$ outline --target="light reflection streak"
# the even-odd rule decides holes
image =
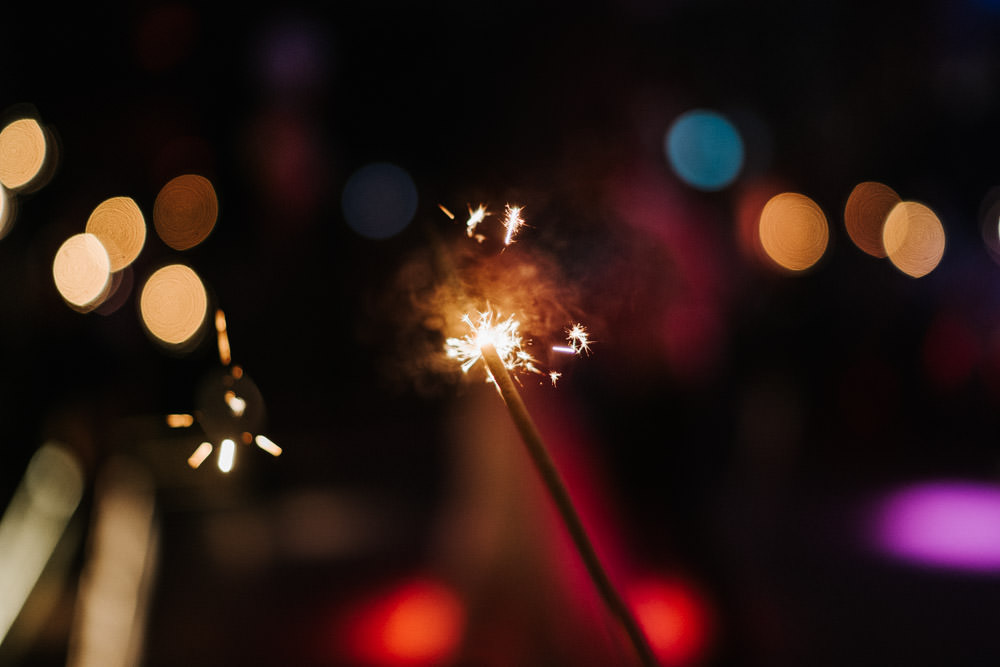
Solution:
[[[149,609],[149,595],[156,567],[159,533],[155,515],[153,481],[141,467],[116,460],[103,469],[96,496],[89,554],[81,576],[67,659],[67,667],[124,667],[140,664],[146,622]]]
[[[84,485],[83,471],[75,456],[67,450],[55,444],[46,444],[39,449],[29,463],[24,476],[0,521],[0,645],[2,643],[38,580],[63,534],[81,499]]]

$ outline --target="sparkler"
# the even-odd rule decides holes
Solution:
[[[523,208],[522,206],[507,204],[505,211],[505,217],[503,223],[506,233],[504,243],[507,247],[514,241],[514,237],[520,229],[526,223],[521,215]]]
[[[642,631],[611,582],[598,557],[557,468],[519,393],[510,373],[509,364],[493,341],[495,332],[483,332],[480,342],[480,356],[486,365],[488,373],[495,384],[521,438],[561,517],[594,584],[609,610],[622,624],[644,666],[654,667],[657,663]]]
[[[494,383],[534,464],[556,507],[597,590],[611,614],[620,622],[644,667],[655,667],[657,663],[643,632],[612,584],[597,555],[557,468],[516,387],[514,373],[546,374],[539,368],[539,363],[526,349],[519,322],[513,313],[505,316],[488,306],[485,310],[461,316],[461,320],[467,328],[465,335],[449,337],[445,342],[445,355],[459,364],[463,372],[468,373],[481,359],[486,368],[487,382]],[[552,351],[576,355],[590,352],[590,338],[585,326],[578,323],[566,329],[566,346],[553,346]],[[504,243],[508,247],[525,223],[522,215],[523,207],[507,204],[503,224],[506,231]],[[469,206],[468,236],[472,237],[475,229],[487,214],[485,206],[481,204],[476,210]],[[550,371],[547,375],[554,386],[561,375],[558,371]],[[452,281],[459,285],[452,271],[445,271]],[[450,267],[450,263],[442,257],[442,264]]]

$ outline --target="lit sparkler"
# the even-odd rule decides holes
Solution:
[[[466,372],[482,358],[482,346],[488,343],[492,344],[508,370],[522,370],[534,373],[542,373],[535,364],[536,360],[524,350],[522,337],[519,330],[520,324],[512,314],[503,320],[501,314],[488,309],[478,313],[477,323],[467,314],[462,317],[462,321],[469,327],[470,332],[461,337],[451,337],[446,340],[446,355],[460,362],[462,370]]]
[[[487,380],[495,385],[536,468],[562,518],[593,583],[610,611],[619,621],[645,667],[655,667],[657,662],[641,629],[608,577],[589,538],[558,470],[514,383],[512,372],[525,371],[541,374],[535,359],[525,351],[519,322],[512,313],[506,317],[488,307],[474,317],[467,313],[460,319],[469,329],[464,336],[446,338],[445,355],[459,363],[464,374],[481,360],[486,368]],[[577,323],[566,330],[567,346],[553,347],[554,351],[578,354],[589,351],[589,334],[582,324]],[[506,230],[505,245],[509,246],[524,223],[521,206],[507,204],[503,225]],[[470,207],[469,236],[481,220]],[[554,387],[561,374],[557,370],[547,373]],[[485,217],[485,206],[477,209]]]
[[[506,204],[505,217],[503,223],[506,232],[504,244],[508,246],[513,242],[515,236],[522,226],[524,226],[525,222],[521,214],[523,210],[523,206]]]

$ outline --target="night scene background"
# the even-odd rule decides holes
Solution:
[[[517,317],[537,370],[517,374],[521,393],[563,475],[606,568],[663,666],[994,665],[1000,660],[1000,460],[996,436],[1000,403],[1000,172],[1000,4],[984,0],[894,3],[668,1],[399,3],[378,1],[224,7],[179,3],[8,7],[3,14],[1,124],[30,118],[46,131],[46,172],[29,186],[6,185],[9,219],[0,243],[0,509],[0,665],[531,665],[632,665],[636,655],[595,592],[481,362],[465,372],[445,354],[446,339],[469,333],[460,316],[489,308]],[[129,196],[145,217],[146,240],[105,303],[73,308],[56,286],[54,260],[102,201]],[[201,329],[184,345],[164,345],[145,326],[139,300],[152,273],[174,263],[193,269],[208,295]],[[180,250],[157,233],[153,209],[165,185],[188,174],[206,178],[217,198],[217,221],[201,242]],[[507,246],[501,224],[506,205],[522,206],[525,225]],[[577,322],[589,333],[589,350],[553,351]],[[232,427],[237,444],[231,472],[219,471],[220,438]],[[224,413],[225,387],[238,388],[246,418]],[[223,310],[232,362],[220,357],[215,311]],[[283,449],[276,457],[240,437],[264,434]],[[482,203],[490,214],[469,238],[465,220]],[[214,449],[197,470],[187,460],[203,441]],[[174,413],[194,416],[190,426],[168,426]],[[21,151],[3,149],[0,170]]]

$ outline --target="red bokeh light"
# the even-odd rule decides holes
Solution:
[[[350,615],[343,628],[345,649],[357,664],[372,667],[416,667],[448,664],[455,655],[461,642],[465,623],[465,609],[460,599],[447,587],[431,579],[418,578],[408,580],[359,603]]]
[[[708,606],[701,595],[686,583],[659,578],[649,578],[630,585],[627,597],[632,610],[645,633],[651,648],[659,661],[666,667],[697,664],[704,655],[708,646],[710,635]]]

